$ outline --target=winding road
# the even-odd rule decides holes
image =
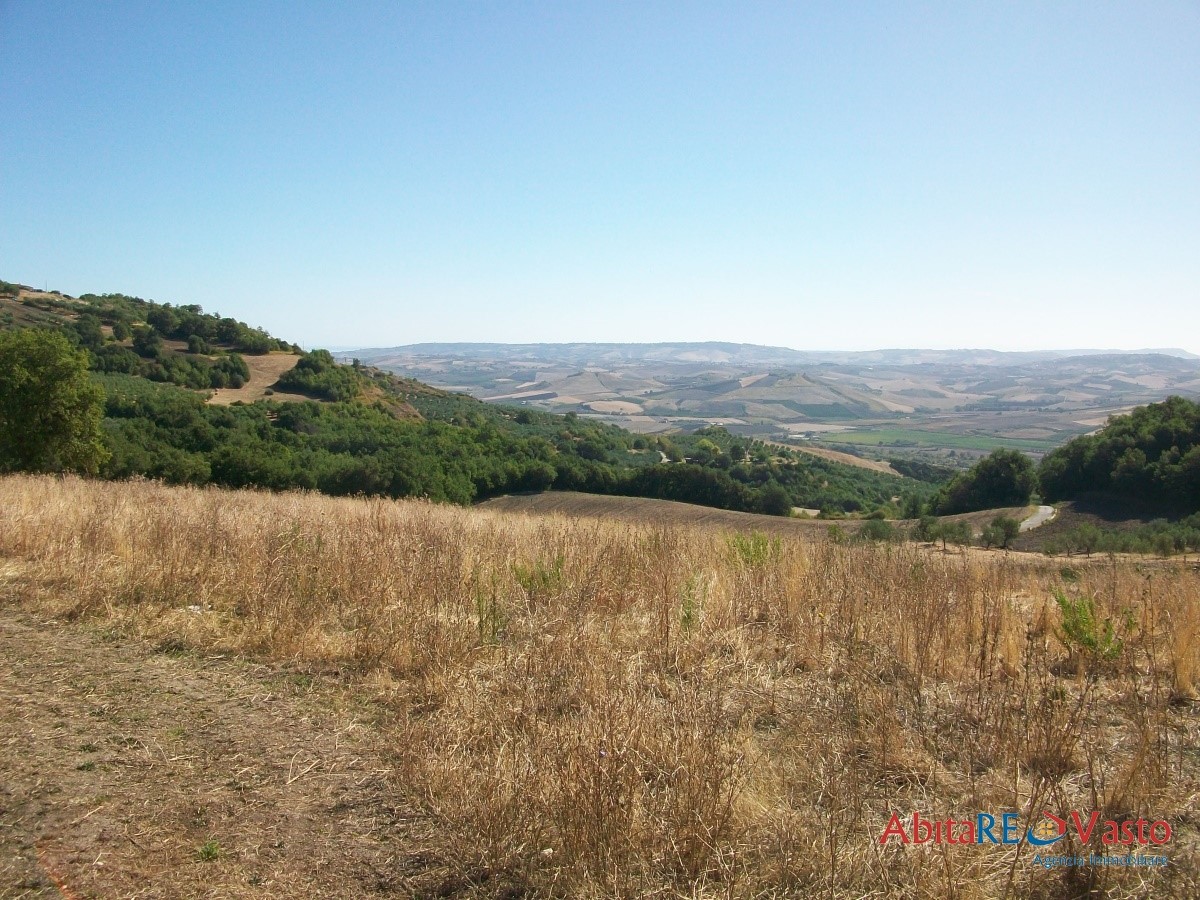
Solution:
[[[1020,523],[1020,531],[1025,532],[1038,527],[1053,519],[1056,511],[1054,506],[1040,505],[1035,513]]]

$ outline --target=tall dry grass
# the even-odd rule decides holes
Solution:
[[[61,616],[97,617],[152,640],[255,654],[351,671],[389,709],[398,785],[438,823],[440,891],[582,897],[957,896],[1195,896],[1200,744],[1193,680],[1200,660],[1200,576],[1180,564],[1101,561],[1064,573],[1059,564],[1013,554],[945,554],[913,547],[852,547],[580,520],[537,519],[427,504],[169,488],[151,483],[105,483],[10,476],[0,481],[0,553],[21,567],[4,589],[9,598]],[[938,818],[1015,810],[1028,822],[1045,808],[1169,819],[1176,830],[1166,871],[1110,868],[1049,871],[1031,864],[1031,847],[883,847],[877,841],[892,811]],[[1115,623],[1111,642],[1090,650],[1065,634],[1055,593],[1093,600],[1097,620]],[[1055,852],[1079,852],[1068,839]]]

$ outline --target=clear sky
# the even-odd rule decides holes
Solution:
[[[733,340],[814,349],[989,347],[1004,348],[1180,346],[1200,353],[1200,2],[1067,3],[333,2],[62,3],[49,0],[0,0],[0,278],[76,293],[115,291],[222,312],[310,346],[384,346],[423,341],[592,341]]]

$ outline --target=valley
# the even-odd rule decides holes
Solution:
[[[518,404],[557,413],[571,412],[648,435],[720,425],[737,434],[769,439],[792,445],[837,448],[857,455],[968,462],[999,447],[1023,450],[1036,458],[1072,437],[1096,430],[1111,416],[1171,394],[1200,397],[1200,359],[1177,350],[1117,354],[1112,352],[1004,353],[986,350],[940,351],[901,350],[854,353],[810,353],[750,345],[694,344],[570,344],[514,345],[432,344],[349,352],[340,355],[494,403]]]

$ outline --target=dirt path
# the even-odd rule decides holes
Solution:
[[[0,897],[311,897],[412,896],[416,878],[431,874],[419,850],[426,823],[397,808],[376,731],[334,707],[328,692],[313,692],[309,677],[236,660],[159,652],[143,644],[104,636],[78,626],[41,622],[13,608],[0,606]]]
[[[1054,506],[1040,505],[1035,513],[1020,523],[1020,531],[1023,532],[1034,529],[1050,521],[1055,515],[1056,511]]]

